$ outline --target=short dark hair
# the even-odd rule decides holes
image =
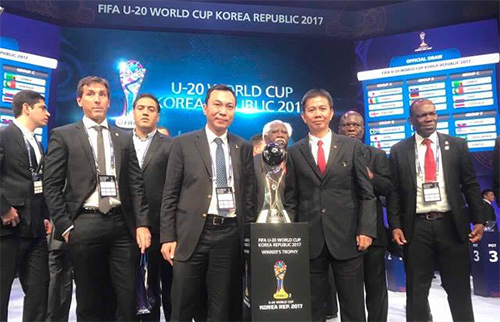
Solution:
[[[101,77],[97,76],[88,76],[83,78],[78,82],[77,89],[77,96],[78,98],[82,97],[83,93],[83,88],[84,86],[88,86],[91,84],[96,83],[104,85],[107,91],[108,99],[110,96],[110,89],[109,82],[105,79]]]
[[[304,112],[304,108],[307,101],[308,100],[317,97],[322,97],[326,98],[329,104],[331,110],[332,108],[333,110],[333,101],[332,97],[330,93],[324,89],[319,88],[315,88],[308,91],[303,97],[301,101],[301,106],[302,112]]]
[[[410,116],[413,116],[413,109],[417,106],[419,106],[425,104],[431,104],[434,106],[435,106],[433,102],[430,100],[426,98],[419,98],[411,103],[410,108]]]
[[[207,105],[212,92],[217,91],[227,91],[231,92],[235,99],[235,105],[237,105],[237,100],[235,92],[234,93],[233,89],[226,85],[222,84],[218,84],[213,86],[208,90],[208,91],[205,98],[205,105]]]
[[[12,108],[15,119],[22,115],[23,104],[27,104],[32,107],[41,100],[43,101],[46,99],[42,95],[34,91],[30,90],[22,90],[14,95],[12,103]]]
[[[250,142],[252,146],[255,146],[259,144],[263,139],[263,137],[261,133],[256,133],[258,134],[254,134],[250,139]]]
[[[133,105],[134,110],[135,108],[137,103],[140,99],[145,98],[149,98],[153,100],[156,104],[157,110],[159,114],[160,112],[160,104],[158,100],[153,94],[146,93],[142,93],[137,96],[138,97],[134,100]]]
[[[484,197],[487,193],[491,192],[494,193],[492,189],[484,189],[482,192],[482,196]]]

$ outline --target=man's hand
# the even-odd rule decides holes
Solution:
[[[372,243],[373,238],[365,235],[357,235],[356,237],[356,241],[358,248],[359,251],[363,251],[367,249]]]
[[[66,245],[69,241],[69,237],[71,230],[70,230],[64,234],[63,235],[64,241],[65,239]]]
[[[9,225],[12,225],[12,227],[16,227],[20,220],[17,210],[13,207],[11,207],[7,213],[1,216],[3,226],[4,225],[5,226]]]
[[[397,244],[397,245],[402,246],[406,244],[407,244],[407,240],[406,240],[403,232],[401,229],[397,228],[392,231],[393,239]]]
[[[52,232],[53,226],[49,219],[44,219],[44,227],[47,235],[51,234]]]
[[[173,260],[175,256],[175,253],[177,242],[173,241],[175,242],[171,242],[163,243],[161,248],[161,252],[163,256],[164,259],[172,265],[173,265]]]
[[[471,243],[475,243],[479,242],[482,238],[484,231],[484,225],[482,224],[475,224],[471,233],[469,233],[469,240]]]
[[[368,175],[370,180],[373,180],[374,176],[371,170],[367,167],[367,169]]]
[[[141,250],[141,254],[143,254],[148,247],[150,247],[151,243],[151,235],[148,227],[138,227],[136,230],[136,239],[138,246]]]

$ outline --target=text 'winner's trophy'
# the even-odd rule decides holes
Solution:
[[[265,191],[264,204],[259,214],[256,223],[291,223],[290,219],[283,205],[281,194],[284,188],[284,183],[283,181],[285,173],[284,166],[286,158],[286,150],[278,144],[270,143],[265,146],[262,152],[262,167],[265,174]]]

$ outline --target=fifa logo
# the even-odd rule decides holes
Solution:
[[[274,299],[287,299],[289,298],[289,294],[285,291],[284,286],[284,281],[287,268],[287,266],[284,261],[280,260],[278,260],[274,265],[274,272],[277,284],[276,291],[273,295]]]

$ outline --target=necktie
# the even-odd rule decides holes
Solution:
[[[28,141],[28,146],[31,162],[33,168],[33,172],[34,170],[35,172],[38,167],[38,164],[35,152],[33,147],[31,143],[29,142]]]
[[[324,175],[326,170],[326,164],[324,151],[322,147],[323,145],[323,143],[320,139],[317,144],[318,144],[317,161],[317,165],[319,170],[322,175]]]
[[[106,162],[104,146],[103,137],[103,130],[104,126],[98,125],[94,127],[97,132],[97,158],[99,170],[99,174],[104,175],[106,174]],[[104,214],[108,213],[111,208],[109,197],[101,197],[99,192],[99,211]]]
[[[215,138],[215,143],[217,144],[215,160],[216,162],[216,187],[228,187],[227,180],[227,175],[225,157],[222,145],[223,142],[221,138]],[[229,211],[224,209],[218,209],[219,215],[224,217],[228,215]]]
[[[431,147],[432,143],[430,139],[426,138],[425,138],[422,143],[426,145],[427,149],[425,155],[425,181],[428,182],[436,181],[436,162],[433,151]]]

